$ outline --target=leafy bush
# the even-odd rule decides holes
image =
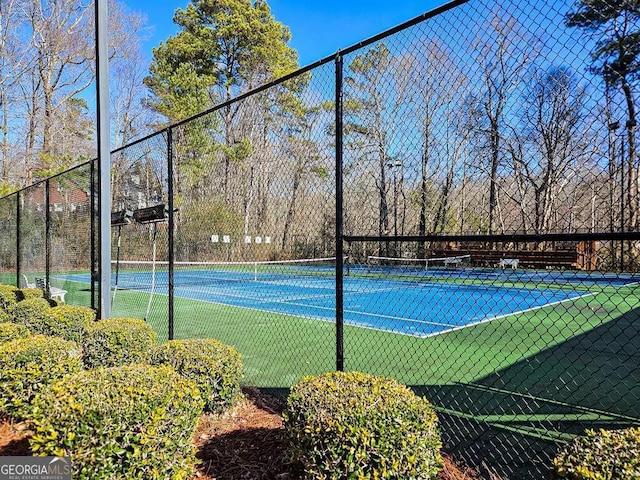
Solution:
[[[60,338],[37,335],[32,337],[16,339],[2,344],[0,351],[0,412],[7,414],[17,419],[27,419],[31,412],[31,403],[38,392],[48,389],[50,384],[68,374],[79,371],[81,364],[81,354],[77,344]]]
[[[8,312],[15,323],[19,323],[24,325],[32,331],[42,333],[41,325],[47,322],[46,321],[47,313],[51,307],[48,301],[43,298],[33,298],[21,301],[12,305],[8,308]]]
[[[623,430],[615,430],[611,431],[603,430],[596,431],[588,430],[586,436],[577,438],[565,446],[554,460],[554,469],[553,478],[558,479],[585,480],[612,480],[635,479],[640,478],[640,426]]]
[[[194,381],[198,386],[206,402],[205,408],[210,411],[220,411],[232,405],[234,400],[240,392],[240,379],[242,374],[241,354],[234,348],[213,339],[191,339],[189,340],[172,340],[156,347],[152,352],[149,363],[156,364],[169,364],[180,374],[184,377]]]
[[[58,381],[36,399],[32,424],[34,434],[29,441],[34,455],[72,456],[72,475],[74,479],[182,479],[191,478],[195,461],[193,441],[194,430],[204,402],[195,383],[181,377],[170,366],[128,365],[81,372]]]
[[[26,300],[34,298],[44,298],[44,294],[42,290],[37,288],[23,288],[18,290],[17,297],[18,301]]]
[[[31,331],[45,335],[53,336],[57,336],[74,341],[81,342],[86,329],[95,318],[95,313],[91,308],[79,306],[75,306],[63,304],[46,310],[46,314],[41,318],[37,318],[28,322],[28,325]]]
[[[300,463],[306,473],[304,478],[313,479],[377,478],[382,479],[434,479],[443,466],[439,452],[441,443],[436,427],[437,421],[435,413],[428,401],[415,395],[411,390],[392,379],[353,372],[337,372],[314,377],[306,377],[292,387],[284,417],[284,421],[290,445],[289,450],[293,460]]]
[[[29,337],[31,334],[28,328],[23,325],[10,322],[2,322],[0,325],[0,343],[4,343],[16,339]],[[2,314],[0,312],[0,319],[2,318]]]
[[[3,323],[12,322],[12,318],[8,313],[1,309],[0,310],[0,323]]]
[[[102,366],[107,367],[143,362],[147,361],[149,352],[155,344],[156,336],[151,326],[143,320],[128,318],[112,318],[93,323],[88,326],[83,337],[83,362],[88,369]]]
[[[18,289],[14,286],[4,285],[0,284],[0,309],[7,311],[9,311],[10,307],[18,302],[17,293]]]

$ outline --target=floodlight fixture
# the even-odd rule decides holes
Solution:
[[[122,226],[127,225],[131,223],[131,218],[133,215],[133,211],[126,209],[115,212],[111,212],[111,226]]]
[[[154,206],[143,208],[138,209],[133,213],[133,217],[135,221],[141,224],[155,223],[160,222],[166,221],[168,217],[168,210],[165,204],[159,204]]]

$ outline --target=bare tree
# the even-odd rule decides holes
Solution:
[[[12,173],[10,169],[11,165],[10,157],[11,145],[10,131],[12,124],[10,112],[14,105],[15,99],[12,92],[17,80],[24,72],[25,45],[17,38],[15,26],[20,24],[20,0],[6,0],[0,3],[0,100],[2,116],[2,138],[0,150],[0,183],[9,181]]]
[[[388,193],[392,187],[393,174],[389,171],[402,161],[393,151],[394,143],[400,136],[399,130],[404,127],[401,120],[409,91],[409,83],[405,81],[395,81],[399,78],[394,76],[394,69],[399,67],[398,61],[384,43],[379,43],[353,59],[349,66],[350,74],[345,80],[346,85],[345,120],[345,142],[356,165],[349,167],[367,173],[373,181],[378,205],[377,231],[380,236],[390,234],[389,203]],[[379,250],[386,248],[380,245]]]
[[[568,67],[557,67],[546,70],[536,69],[532,77],[532,83],[527,91],[527,106],[523,113],[523,129],[522,136],[531,147],[522,149],[520,155],[513,154],[513,157],[520,181],[530,186],[533,193],[533,218],[531,223],[535,233],[550,233],[554,210],[559,207],[557,203],[560,191],[570,185],[572,177],[579,162],[584,160],[587,144],[586,140],[585,109],[586,95],[584,89],[578,85],[575,75]]]
[[[93,79],[93,42],[90,3],[79,2],[71,0],[63,0],[45,3],[33,0],[29,6],[28,14],[32,33],[31,43],[35,55],[34,59],[43,105],[42,144],[41,151],[42,155],[50,155],[52,151],[53,130],[55,117],[66,102],[89,87]]]
[[[146,62],[143,55],[141,42],[144,41],[148,32],[145,27],[146,16],[133,12],[116,1],[111,1],[109,5],[109,35],[110,44],[114,46],[109,61],[111,90],[111,101],[113,140],[113,146],[117,148],[126,144],[142,133],[147,126],[153,124],[149,109],[145,106],[143,101],[147,93],[143,80],[147,72]]]
[[[506,150],[504,143],[506,119],[510,102],[532,54],[532,46],[528,44],[516,20],[499,11],[493,14],[493,18],[483,31],[483,36],[477,40],[477,60],[480,64],[482,89],[478,96],[475,116],[478,121],[476,136],[479,142],[479,150],[486,158],[486,168],[489,178],[489,187],[487,233],[496,233],[499,196],[498,171]]]
[[[317,175],[326,177],[328,174],[321,162],[322,156],[320,149],[314,138],[315,125],[319,120],[322,110],[318,107],[307,108],[301,105],[290,117],[290,124],[285,129],[284,143],[286,155],[289,159],[291,180],[290,195],[282,233],[282,249],[284,250],[288,242],[288,236],[296,216],[300,192],[304,186],[305,180],[310,176]]]
[[[465,97],[466,77],[454,63],[450,52],[444,44],[437,39],[429,39],[427,48],[421,43],[412,46],[411,54],[403,58],[406,68],[396,68],[397,74],[408,77],[412,92],[407,100],[408,108],[412,109],[413,121],[417,124],[421,137],[419,165],[406,165],[417,169],[419,184],[417,188],[418,218],[418,234],[422,236],[430,232],[435,233],[444,231],[454,183],[457,165],[461,150],[468,137],[468,130],[458,129],[462,110],[461,103]],[[425,245],[419,242],[416,255],[421,259],[425,254]]]

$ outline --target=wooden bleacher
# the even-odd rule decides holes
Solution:
[[[456,249],[433,250],[429,251],[429,258],[437,258],[470,255],[470,265],[477,267],[487,267],[494,268],[498,267],[502,259],[518,259],[518,268],[547,269],[563,269],[594,270],[596,266],[595,261],[597,248],[594,242],[579,242],[576,247],[553,250],[539,250],[485,249],[463,247]]]

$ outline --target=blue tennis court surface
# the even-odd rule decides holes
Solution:
[[[580,291],[556,288],[541,281],[533,288],[521,288],[506,286],[392,279],[388,278],[350,276],[344,278],[344,318],[346,324],[408,335],[424,337],[491,320],[500,317],[573,299],[590,294],[584,287]],[[326,321],[335,321],[335,279],[328,270],[317,276],[303,276],[274,274],[254,275],[249,272],[239,272],[230,276],[228,272],[180,271],[175,273],[174,296],[178,297],[261,311],[314,318]],[[151,271],[120,272],[118,289],[132,289],[143,293],[150,291]],[[554,281],[579,282],[583,286],[602,284],[604,277],[598,276],[589,282],[586,277],[572,274]],[[156,294],[168,295],[167,271],[156,272]],[[67,280],[88,281],[88,276],[68,275]],[[615,277],[622,284],[629,283],[634,279]],[[615,284],[613,276],[606,281],[608,285]],[[512,272],[495,272],[495,275],[508,275]]]

